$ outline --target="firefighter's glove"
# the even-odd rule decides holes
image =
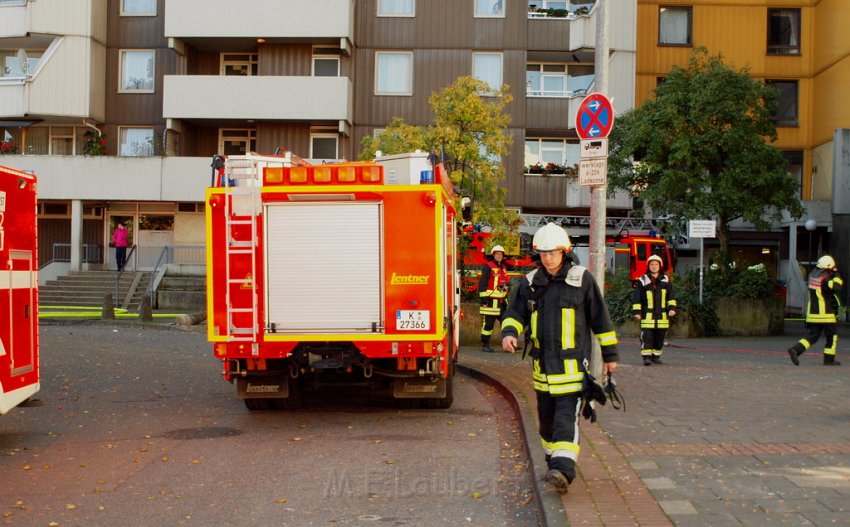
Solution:
[[[616,410],[623,409],[624,413],[626,408],[625,400],[621,393],[618,390],[614,378],[608,373],[603,387],[604,393],[611,402],[611,406]]]
[[[581,413],[584,418],[590,420],[591,424],[596,422],[596,414],[594,406],[594,402],[583,398],[582,408]]]
[[[586,400],[595,402],[601,405],[605,405],[607,401],[606,393],[603,387],[593,376],[586,372],[584,376],[582,397]]]

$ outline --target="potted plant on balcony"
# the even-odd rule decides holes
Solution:
[[[94,130],[88,130],[83,134],[84,138],[84,142],[82,152],[85,155],[97,156],[98,155],[105,155],[106,137],[102,132]]]
[[[568,177],[577,175],[578,169],[577,165],[570,166],[551,162],[544,164],[539,162],[525,167],[525,174],[540,175],[546,177],[553,175],[563,175]]]
[[[17,143],[12,139],[5,141],[0,141],[0,154],[18,154],[19,150]]]

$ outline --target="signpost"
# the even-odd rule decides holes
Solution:
[[[716,238],[716,220],[691,220],[688,224],[689,238],[700,238],[700,256],[699,279],[699,303],[703,304],[703,282],[704,266],[703,262],[704,238]]]
[[[589,139],[606,138],[609,134],[614,122],[614,113],[610,100],[604,95],[600,93],[594,93],[585,97],[580,105],[576,115],[576,129],[578,136],[582,139]]]

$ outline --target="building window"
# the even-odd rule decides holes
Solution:
[[[538,164],[545,166],[551,163],[563,167],[572,166],[580,161],[580,155],[579,142],[571,143],[564,139],[538,139],[528,138],[525,142],[524,160],[526,167],[529,167]]]
[[[774,122],[777,126],[798,126],[798,81],[793,81],[767,80],[765,84],[778,90],[779,94],[779,102],[775,113],[772,117]]]
[[[258,53],[222,53],[220,61],[220,75],[225,76],[254,76],[258,75]]]
[[[376,95],[412,95],[412,82],[413,72],[412,68],[413,60],[413,56],[412,52],[376,52]]]
[[[659,7],[659,34],[658,41],[659,45],[672,46],[680,45],[689,47],[692,43],[692,7]]]
[[[20,49],[13,50],[7,49],[0,49],[0,77],[24,78],[31,77],[37,68],[44,51],[42,50],[26,49],[28,50]]]
[[[800,9],[768,9],[768,20],[767,53],[771,55],[800,55],[800,19],[801,13]]]
[[[477,79],[487,83],[491,90],[499,90],[502,86],[502,53],[473,53],[473,76]]]
[[[26,4],[28,0],[0,0],[0,6],[25,5],[27,5]]]
[[[154,132],[153,128],[128,127],[119,127],[119,156],[130,157],[148,157],[154,155]]]
[[[256,151],[256,129],[219,129],[219,155],[245,155],[246,153]]]
[[[527,97],[571,97],[586,94],[594,81],[594,66],[590,65],[554,63],[528,63],[526,69]]]
[[[75,135],[73,126],[50,126],[50,155],[74,155],[74,149]]]
[[[340,76],[340,49],[336,47],[322,47],[318,46],[313,48],[312,66],[313,70],[312,74],[316,77],[336,77]]]
[[[121,15],[124,16],[128,15],[143,16],[156,16],[156,0],[121,0]]]
[[[415,16],[415,0],[378,0],[377,16],[395,17],[404,16]]]
[[[154,59],[155,55],[153,50],[125,50],[120,52],[120,77],[119,92],[137,92],[152,93],[154,90]]]
[[[508,0],[475,0],[474,17],[504,17],[504,2]]]
[[[338,135],[335,133],[329,133],[313,132],[310,137],[310,159],[319,160],[334,160],[338,159]]]

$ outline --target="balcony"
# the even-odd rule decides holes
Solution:
[[[526,128],[547,129],[570,128],[574,127],[575,119],[584,96],[577,96],[569,98],[557,97],[544,97],[526,96]]]
[[[525,174],[524,179],[524,202],[529,203],[534,203],[535,207],[556,209],[571,208],[589,208],[591,200],[590,187],[579,185],[577,175],[559,175],[555,174],[545,175]],[[632,198],[625,192],[619,191],[612,197],[606,200],[607,209],[618,209],[629,210],[633,208]]]
[[[345,42],[340,46],[347,50],[353,41],[354,15],[354,0],[323,0],[319,2],[312,0],[252,0],[248,8],[244,2],[234,2],[230,0],[170,0],[165,2],[164,31],[166,37],[182,40],[200,49],[214,49],[216,39],[246,39],[255,43],[257,37],[263,37],[268,44],[290,42],[300,39],[308,39],[313,42],[324,39],[334,42]]]
[[[210,182],[210,157],[137,157],[91,156],[9,155],[0,157],[1,164],[25,171],[31,171],[38,176],[39,199],[57,199],[153,201],[182,201],[203,202],[205,190]]]
[[[173,119],[244,119],[284,121],[344,121],[352,123],[353,91],[351,80],[345,77],[233,76],[182,76],[172,75],[164,77],[163,104],[163,117]]]
[[[595,29],[596,19],[594,6],[583,6],[580,10],[550,9],[542,9],[536,6],[532,11],[530,3],[528,17],[528,48],[536,50],[576,50],[595,47]]]

